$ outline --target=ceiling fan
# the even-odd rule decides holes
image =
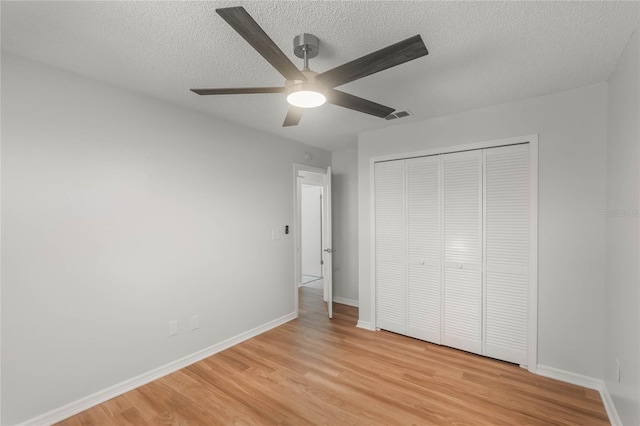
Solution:
[[[306,108],[318,107],[326,102],[336,105],[382,118],[388,117],[395,109],[337,90],[336,87],[426,55],[428,51],[419,34],[319,74],[309,69],[308,60],[319,54],[319,39],[311,34],[302,34],[294,37],[294,54],[305,61],[302,71],[298,69],[262,29],[243,7],[216,8],[217,13],[280,73],[287,79],[283,87],[226,88],[200,89],[191,89],[195,94],[202,95],[253,94],[270,93],[286,93],[289,108],[282,127],[298,125]]]

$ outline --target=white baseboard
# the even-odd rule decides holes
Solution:
[[[537,366],[536,374],[580,386],[600,391],[603,384],[602,380],[593,378],[575,373],[539,364]]]
[[[356,327],[372,331],[374,331],[374,329],[372,327],[370,322],[362,321],[363,320],[358,320]]]
[[[609,393],[605,383],[604,382],[602,388],[600,391],[601,397],[608,416],[610,422],[612,426],[623,426],[622,422],[616,409],[610,394]]]
[[[296,318],[297,313],[293,312],[211,346],[130,379],[60,407],[21,423],[19,426],[36,426],[49,425],[56,423],[132,390],[190,365],[267,331],[283,324]]]
[[[333,296],[333,302],[342,304],[350,306],[356,307],[360,306],[358,300],[349,299],[340,297]]]
[[[623,426],[611,397],[603,380],[594,378],[555,368],[538,364],[536,374],[587,388],[595,390],[599,392],[610,422],[614,426]]]

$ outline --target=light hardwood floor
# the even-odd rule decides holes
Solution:
[[[386,425],[404,424],[409,425],[482,425],[486,424],[517,425],[603,425],[609,423],[599,394],[595,391],[534,375],[517,366],[386,332],[371,332],[355,328],[358,309],[336,304],[331,322],[326,318],[320,290],[302,287],[300,291],[301,308],[299,318],[211,357],[63,421],[59,425],[257,425],[280,424],[295,425],[318,424],[340,425],[361,424]]]

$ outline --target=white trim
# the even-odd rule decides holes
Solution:
[[[2,294],[1,273],[0,275],[0,330],[2,329],[1,324],[1,317],[2,319],[1,310],[1,305],[2,307],[1,299],[2,301],[1,292]],[[2,418],[2,394],[1,390],[2,386],[0,386],[0,422]],[[1,367],[0,370],[0,383],[2,383],[1,376],[2,376],[1,371]],[[0,348],[2,347],[1,338],[1,332],[0,335]],[[1,251],[1,243],[0,245],[0,260],[1,258],[2,260]],[[0,238],[2,233],[1,225],[0,226]],[[1,212],[0,215],[0,224],[3,223],[1,219]],[[0,188],[2,187],[1,182],[1,178],[0,181]],[[0,201],[2,197],[0,190]],[[1,267],[1,259],[0,261],[0,270],[2,269]],[[0,152],[1,150],[1,143],[0,145]],[[0,173],[0,176],[2,176],[2,173]],[[0,240],[1,242],[1,237]],[[1,361],[0,364],[1,366]]]
[[[443,344],[444,328],[444,300],[445,302],[444,293],[445,289],[444,280],[444,211],[444,161],[443,156],[439,156],[438,161],[438,188],[439,218],[438,243],[440,248],[439,259],[440,263],[439,268],[439,274],[440,286],[439,290],[440,316],[439,320],[440,322],[438,344]]]
[[[322,252],[323,266],[322,270],[323,274],[323,287],[327,302],[328,318],[333,319],[333,262],[332,221],[332,167],[328,166],[325,173],[322,177],[324,183],[321,201],[322,205]]]
[[[609,419],[611,425],[616,426],[623,426],[622,422],[616,409],[613,401],[609,393],[605,383],[604,382],[600,390],[601,398]]]
[[[541,365],[537,365],[536,374],[579,386],[595,390],[599,392],[610,422],[614,426],[622,426],[622,423],[606,386],[603,380],[590,377],[552,367]]]
[[[303,180],[303,184],[306,185],[318,187],[324,187],[324,181],[323,174],[319,174],[318,172],[313,172],[306,170],[298,170],[298,176]],[[326,174],[326,171],[323,173]]]
[[[323,175],[327,173],[327,172],[326,168],[324,168],[313,166],[298,163],[294,163],[293,166],[297,177],[297,171],[304,171],[318,174]]]
[[[560,369],[539,364],[537,365],[536,374],[542,376],[558,380],[583,387],[600,391],[603,384],[602,380]]]
[[[299,314],[299,293],[298,289],[302,285],[301,268],[300,237],[299,226],[300,228],[300,208],[299,199],[301,195],[301,186],[300,179],[298,179],[298,168],[295,163],[293,166],[293,203],[294,221],[293,226],[294,248],[293,253],[294,259],[294,307],[293,307],[296,318]]]
[[[370,263],[370,321],[362,323],[368,325],[368,327],[362,327],[372,330],[376,330],[376,287],[375,274],[376,268],[375,243],[376,239],[375,198],[375,162],[371,157],[369,167],[369,195],[370,223],[370,229],[369,233],[370,237],[369,247]]]
[[[245,332],[227,339],[219,343],[206,348],[132,378],[82,398],[21,423],[19,426],[51,425],[125,393],[174,372],[256,336],[296,318],[297,314],[293,312]]]
[[[372,331],[375,331],[375,329],[370,322],[359,320],[357,323],[356,327],[359,328]]]
[[[334,302],[354,307],[359,307],[359,301],[357,300],[334,296],[333,299]]]
[[[536,373],[537,364],[538,316],[538,210],[538,135],[532,135],[527,137],[529,138],[529,175],[530,191],[529,222],[530,226],[529,235],[529,295],[528,320],[529,324],[527,356],[528,366],[528,370],[533,373]]]
[[[478,142],[452,146],[446,146],[424,150],[389,154],[370,158],[370,166],[377,162],[404,159],[441,154],[445,154],[463,151],[476,150],[501,146],[511,145],[530,142],[533,140],[538,141],[538,134],[530,134],[532,135],[527,135],[490,141]]]

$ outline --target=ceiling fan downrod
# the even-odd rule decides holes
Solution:
[[[319,40],[316,36],[307,33],[303,33],[295,37],[293,41],[294,47],[294,55],[304,60],[304,69],[309,69],[308,60],[317,56],[319,52]]]

